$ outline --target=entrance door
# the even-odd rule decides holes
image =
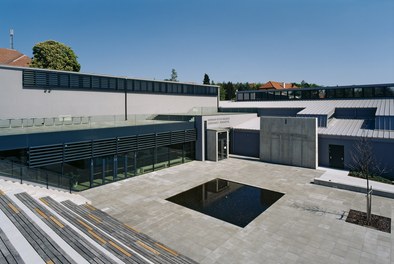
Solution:
[[[342,145],[329,145],[329,166],[333,168],[344,169],[344,146]]]
[[[218,160],[226,159],[227,157],[227,132],[219,132],[218,135]]]

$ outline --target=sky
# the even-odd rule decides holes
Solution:
[[[214,82],[265,82],[269,81],[290,82],[308,82],[326,86],[359,84],[394,83],[394,0],[197,0],[18,0],[0,0],[0,47],[10,48],[9,29],[14,29],[14,48],[31,57],[34,44],[48,40],[55,40],[70,46],[78,56],[81,72],[161,80],[169,78],[173,68],[177,71],[179,81],[201,83],[206,72]]]

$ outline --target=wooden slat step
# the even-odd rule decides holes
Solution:
[[[103,264],[110,263],[116,263],[116,261],[106,255],[104,252],[93,245],[72,228],[58,218],[44,206],[32,197],[26,193],[20,193],[15,196],[23,203],[33,212],[38,216],[42,217],[43,222],[45,223],[56,233],[68,244],[84,258],[91,263]]]

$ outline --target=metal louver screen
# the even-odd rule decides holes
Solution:
[[[68,143],[64,145],[64,160],[65,162],[77,160],[82,159],[90,158],[92,153],[91,142],[79,142],[75,143]]]
[[[185,135],[184,131],[174,131],[176,132],[171,132],[171,144],[183,143],[184,141]]]
[[[137,137],[135,136],[131,137],[126,137],[118,138],[118,151],[119,153],[123,153],[137,150]]]
[[[156,135],[156,144],[158,147],[163,146],[170,145],[171,143],[171,132],[166,132],[164,133],[160,133]]]
[[[62,143],[57,145],[46,146],[38,147],[34,147],[30,148],[28,152],[29,158],[28,163],[30,167],[36,167],[53,164],[60,163],[63,161],[63,147]]]
[[[29,148],[28,155],[28,163],[30,167],[38,167],[66,162],[110,155],[121,154],[134,151],[181,143],[195,141],[196,139],[196,130],[192,130],[167,132],[155,134],[147,134],[127,137],[111,138],[101,140],[78,142],[72,142],[63,144],[59,144],[47,146],[33,147]]]
[[[138,80],[126,78],[121,78],[75,73],[69,73],[58,71],[31,69],[22,70],[23,88],[44,89],[50,88],[53,89],[65,89],[70,88],[74,90],[89,91],[87,90],[117,91],[122,92],[126,87],[128,92],[132,92],[159,93],[163,94],[168,93],[175,94],[190,95],[217,96],[218,92],[218,87],[203,86],[188,84],[181,84],[151,80]]]
[[[116,138],[111,138],[113,139],[108,139],[96,141],[93,142],[93,156],[95,157],[108,155],[112,155],[116,154],[117,149],[116,142]]]
[[[149,134],[151,135],[138,136],[138,149],[146,149],[155,147],[155,135],[153,134]]]

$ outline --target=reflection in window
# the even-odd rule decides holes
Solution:
[[[386,87],[386,96],[390,96],[390,97],[394,96],[394,87]]]
[[[318,99],[319,97],[319,91],[317,90],[312,90],[310,91],[311,93],[311,99]]]
[[[363,93],[362,88],[354,88],[354,96],[355,98],[359,98],[363,97],[362,91]]]
[[[326,90],[324,89],[320,89],[319,92],[319,98],[321,99],[325,99],[326,97]]]
[[[298,100],[301,99],[301,91],[299,90],[295,91],[294,92],[294,99]]]

